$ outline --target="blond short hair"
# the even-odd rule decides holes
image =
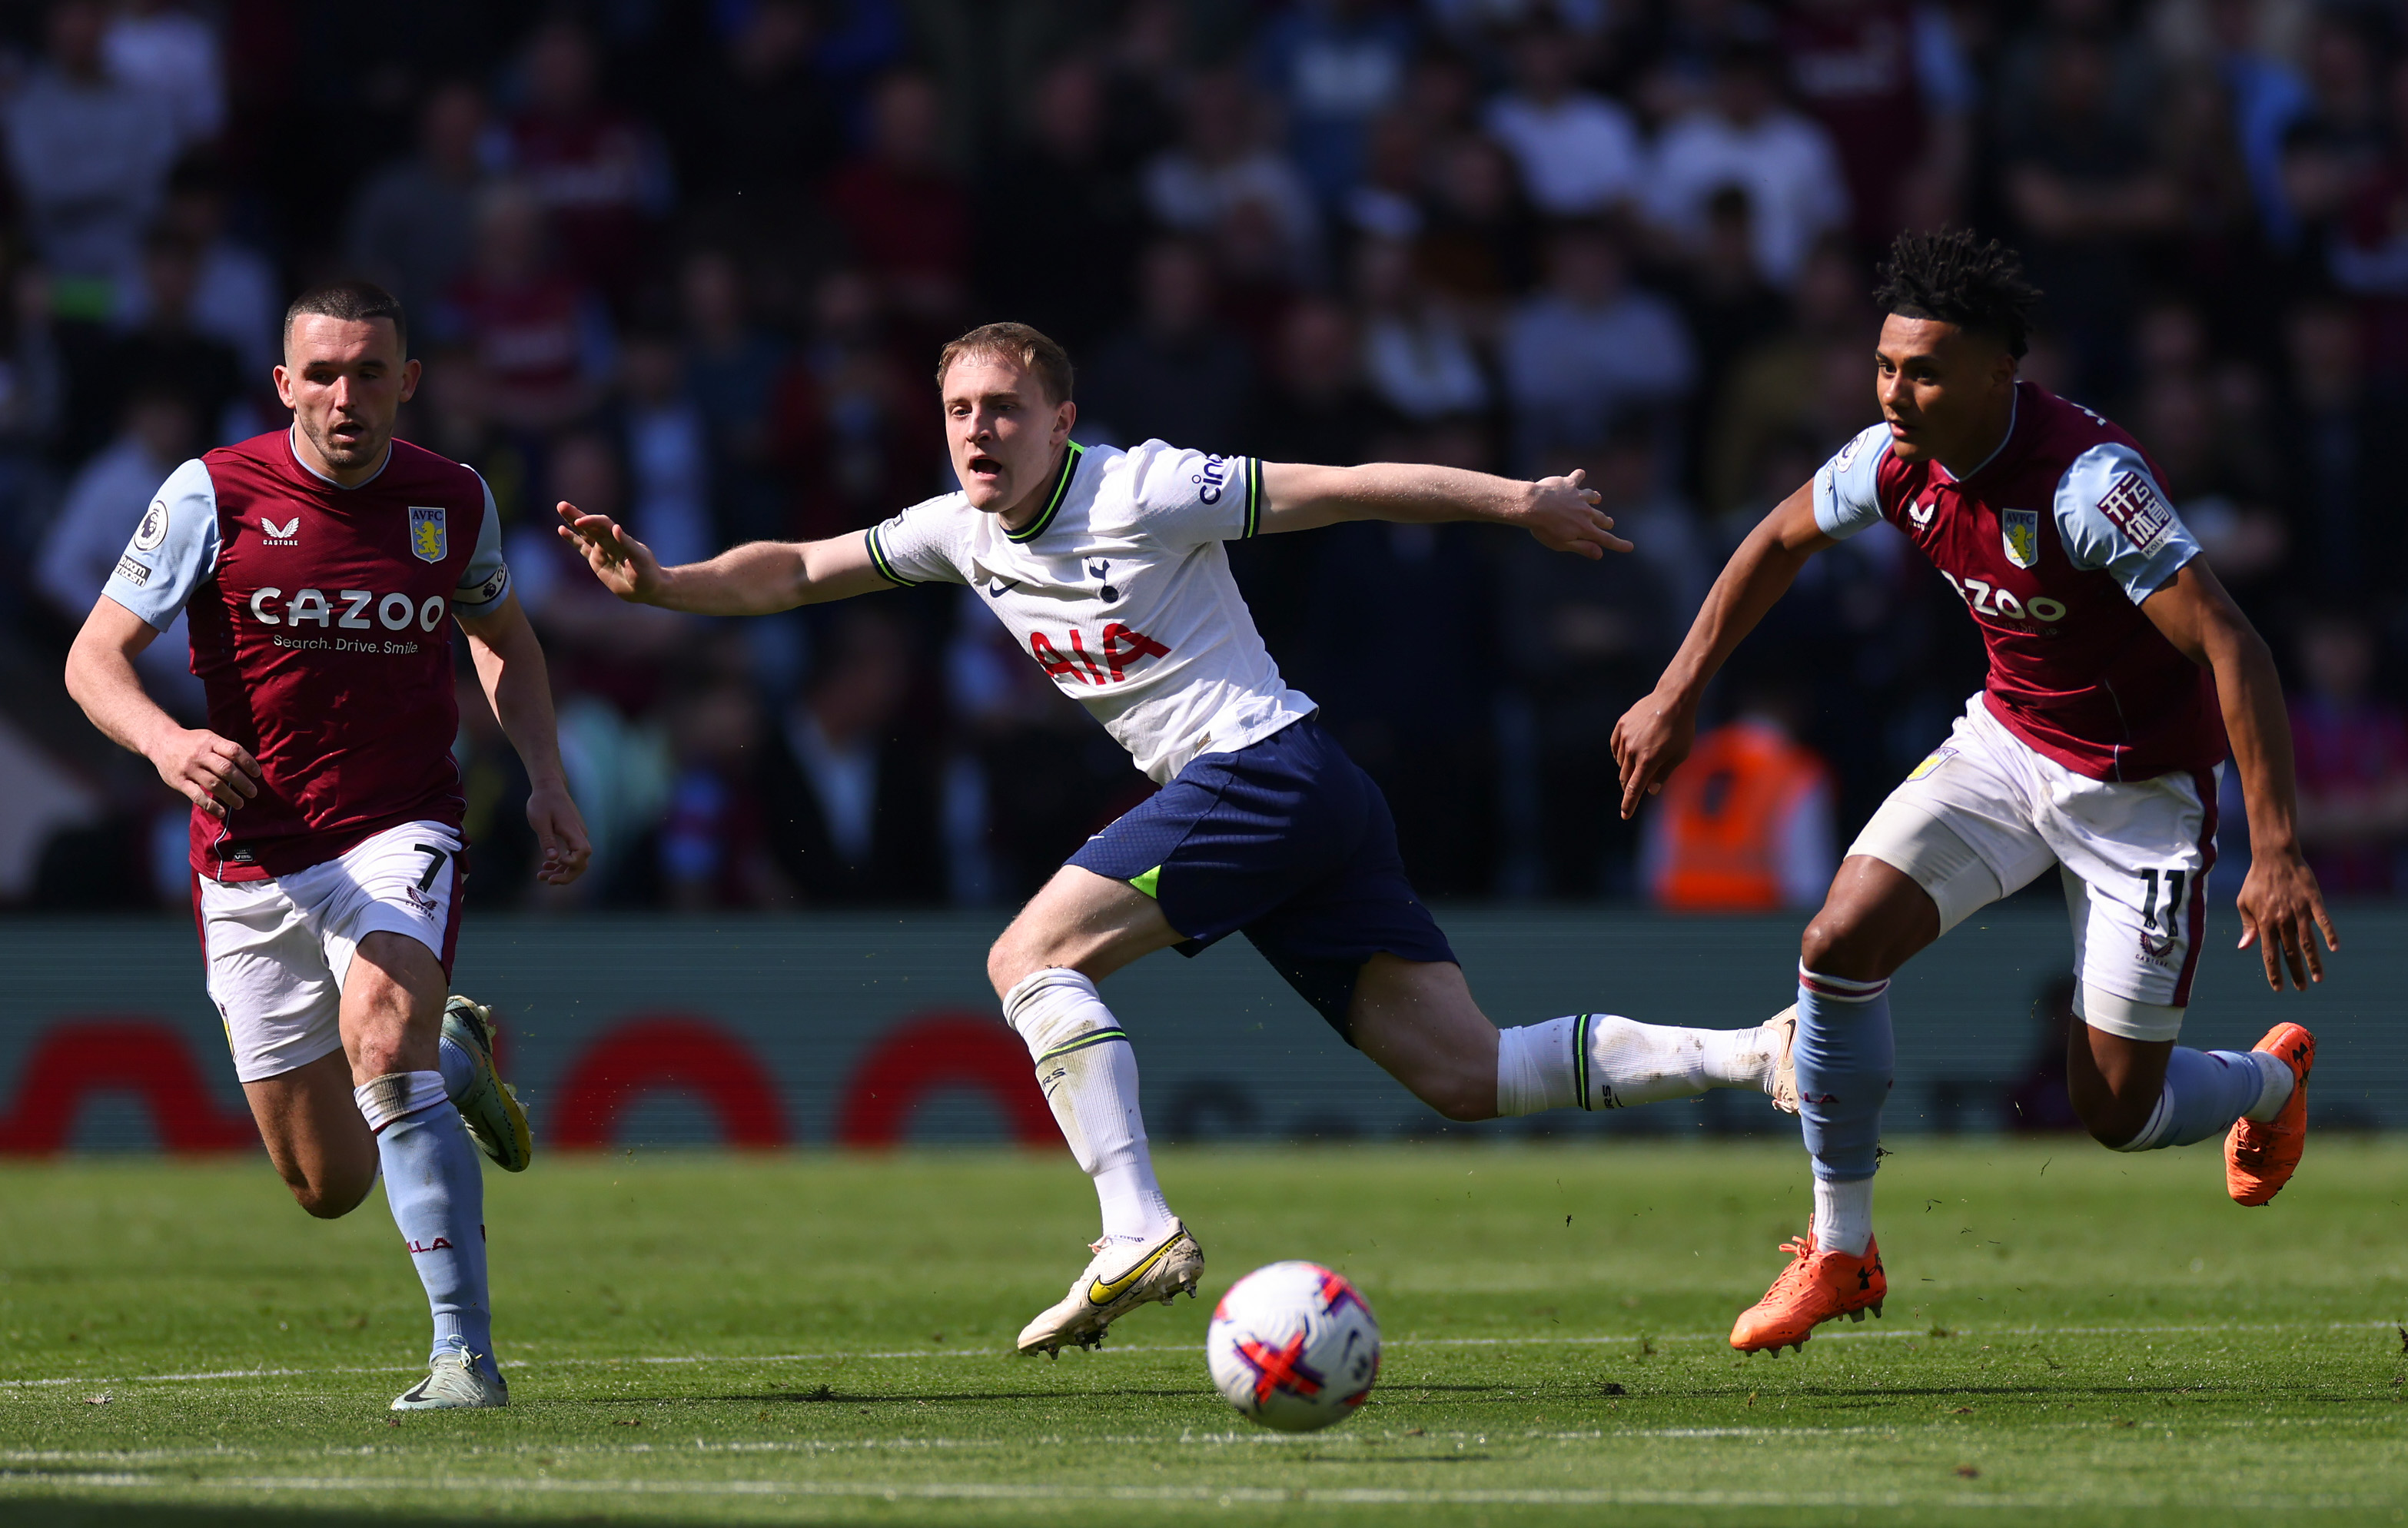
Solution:
[[[952,364],[963,355],[981,355],[1010,360],[1036,377],[1053,404],[1072,401],[1074,370],[1067,351],[1054,340],[1030,325],[1007,321],[981,325],[947,343],[940,351],[935,376],[940,391]]]

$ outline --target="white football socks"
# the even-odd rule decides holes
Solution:
[[[1834,1181],[1818,1176],[1813,1180],[1813,1230],[1818,1250],[1836,1250],[1856,1257],[1863,1256],[1872,1237],[1871,1210],[1874,1178],[1869,1178]]]
[[[1004,997],[1004,1015],[1028,1046],[1037,1065],[1037,1077],[1076,1160],[1096,1183],[1104,1238],[1146,1242],[1168,1231],[1175,1220],[1155,1179],[1140,1107],[1140,1077],[1129,1040],[1085,975],[1067,968],[1046,968],[1025,977]]]
[[[1647,1025],[1614,1014],[1581,1014],[1499,1032],[1498,1112],[1500,1117],[1516,1117],[1558,1107],[1615,1108],[1697,1095],[1715,1088],[1741,1088],[1770,1092],[1779,1057],[1780,1033],[1770,1025],[1732,1031]]]

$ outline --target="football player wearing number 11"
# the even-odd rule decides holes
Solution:
[[[757,614],[924,582],[968,584],[1062,692],[1082,702],[1163,789],[1081,848],[996,941],[987,972],[1076,1157],[1098,1187],[1103,1233],[1066,1298],[1033,1320],[1018,1339],[1024,1353],[1097,1343],[1110,1322],[1138,1305],[1196,1289],[1202,1251],[1167,1203],[1150,1164],[1131,1044],[1095,983],[1135,960],[1168,947],[1190,955],[1238,931],[1346,1038],[1445,1116],[1469,1121],[1563,1107],[1614,1107],[1730,1086],[1783,1095],[1789,1028],[1781,1022],[1734,1031],[1664,1029],[1592,1012],[1499,1033],[1477,1007],[1447,942],[1408,882],[1381,793],[1314,721],[1314,704],[1282,682],[1231,578],[1222,542],[1357,520],[1485,521],[1526,531],[1550,549],[1592,558],[1627,550],[1577,476],[1529,482],[1425,465],[1310,466],[1219,456],[1150,441],[1125,451],[1074,444],[1071,364],[1056,344],[1025,324],[992,324],[955,339],[939,357],[938,378],[959,492],[916,505],[875,528],[813,543],[742,545],[705,564],[664,568],[616,523],[561,504],[562,532],[620,598],[710,615]]]
[[[2270,1202],[2300,1161],[2314,1037],[2298,1023],[2277,1023],[2249,1053],[2176,1048],[2201,943],[2208,874],[2214,862],[2217,790],[2229,744],[2245,801],[2254,858],[2237,896],[2243,948],[2258,945],[2270,986],[2306,988],[2338,941],[2295,835],[2294,758],[2277,676],[2265,645],[2217,581],[2132,437],[2093,412],[2017,378],[2034,292],[2007,250],[1956,232],[1899,238],[1876,295],[1886,314],[1873,358],[1883,422],[1865,430],[1763,521],[1732,556],[1656,689],[1619,721],[1613,737],[1627,817],[1687,753],[1704,685],[1816,551],[1887,520],[1912,540],[1963,598],[1985,638],[1990,672],[1946,742],[1912,772],[1862,831],[1801,940],[1794,1072],[1814,1180],[1813,1216],[1787,1270],[1736,1324],[1729,1342],[1749,1352],[1801,1344],[1820,1321],[1878,1310],[1887,1288],[1870,1221],[1881,1111],[1892,1078],[1888,979],[1909,958],[1974,911],[2057,867],[2071,909],[2079,1023],[2069,1036],[2070,1101],[2094,1136],[2114,1150],[2148,1150],[2226,1135],[2227,1191],[2243,1206]]]

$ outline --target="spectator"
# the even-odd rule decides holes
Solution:
[[[963,313],[970,270],[969,207],[965,188],[939,159],[941,113],[934,83],[919,74],[897,73],[880,83],[873,100],[868,152],[839,170],[828,188],[830,204],[851,236],[855,259],[880,284],[884,300],[898,315],[919,326],[924,338],[947,334]]]
[[[2286,245],[2344,209],[2360,188],[2380,171],[2388,145],[2380,61],[2359,21],[2344,12],[2322,12],[2310,33],[2306,64],[2308,99],[2301,111],[2283,127],[2280,161],[2282,213],[2268,220],[2269,234]]]
[[[129,0],[108,26],[102,46],[108,73],[114,82],[166,102],[173,119],[179,149],[211,144],[223,129],[226,116],[226,93],[217,32],[209,22],[171,0]]]
[[[110,79],[103,70],[102,47],[109,12],[96,0],[58,0],[49,10],[46,61],[7,102],[4,112],[10,165],[30,239],[52,277],[54,299],[63,317],[102,321],[117,317],[129,291],[138,283],[142,239],[159,206],[179,144],[173,110],[162,95]]]
[[[2403,851],[2408,850],[2408,713],[2388,697],[2374,693],[2375,647],[2369,628],[2351,616],[2327,610],[2306,620],[2299,641],[2300,688],[2290,699],[2290,719],[2298,764],[2299,834],[2319,882],[2328,896],[2391,895],[2401,889]]]
[[[1393,111],[1374,120],[1367,133],[1363,175],[1342,198],[1338,219],[1343,227],[1358,236],[1409,242],[1420,234],[1426,221],[1421,201],[1430,141],[1421,123],[1404,111]]]
[[[842,269],[824,278],[817,292],[810,341],[780,387],[771,423],[771,450],[791,495],[796,534],[808,537],[835,536],[878,523],[901,508],[951,486],[936,391],[921,356],[905,361],[889,342],[880,320],[874,286],[859,272]]]
[[[752,761],[761,756],[762,718],[750,686],[731,675],[679,698],[670,709],[670,731],[676,764],[666,815],[659,831],[656,852],[663,897],[669,907],[681,911],[767,907],[793,899],[770,861],[765,845]]]
[[[788,360],[788,348],[752,320],[743,275],[734,259],[724,251],[705,250],[689,256],[681,274],[680,292],[684,319],[686,355],[684,386],[707,424],[711,447],[713,507],[718,541],[722,546],[783,536],[787,494],[774,473],[768,429],[771,405]]]
[[[1131,305],[1129,275],[1144,235],[1145,212],[1132,174],[1116,164],[1105,136],[1105,83],[1092,61],[1072,57],[1054,65],[1042,79],[1034,96],[1030,143],[1006,160],[997,176],[992,236],[981,240],[981,285],[991,308],[1014,312],[1078,355],[1125,321]]]
[[[1524,195],[1510,156],[1493,139],[1467,134],[1440,151],[1433,179],[1427,230],[1419,245],[1422,269],[1435,286],[1465,306],[1485,330],[1500,317],[1504,304],[1528,290],[1537,274],[1537,218]]]
[[[1489,407],[1491,389],[1463,325],[1420,277],[1412,249],[1394,241],[1369,239],[1358,247],[1355,262],[1356,299],[1364,315],[1364,369],[1371,392],[1387,407],[1410,419],[1426,421],[1451,415],[1478,415]]]
[[[1818,236],[1846,223],[1852,207],[1835,148],[1824,128],[1781,104],[1775,58],[1762,48],[1733,48],[1718,61],[1711,101],[1667,125],[1657,146],[1648,199],[1650,215],[1682,249],[1695,248],[1705,236],[1707,206],[1714,193],[1727,184],[1747,190],[1754,211],[1759,269],[1776,285],[1786,288],[1794,281]]]
[[[483,98],[474,85],[453,80],[433,89],[419,110],[416,153],[374,174],[362,189],[351,210],[346,239],[347,256],[355,267],[394,293],[412,315],[430,315],[466,273],[471,253],[479,186],[483,174],[479,147],[486,127]]]
[[[594,38],[580,23],[561,18],[539,25],[524,50],[525,103],[507,133],[507,169],[524,183],[555,227],[573,271],[595,291],[621,305],[629,300],[643,273],[657,219],[669,208],[672,188],[666,154],[648,127],[600,96],[602,61]]]
[[[1951,17],[1942,6],[1913,0],[1804,0],[1788,10],[1782,31],[1790,80],[1805,110],[1828,132],[1845,179],[1859,247],[1881,249],[1899,228],[1935,228],[1952,220],[1959,205],[1970,147],[1968,120],[1974,92]]]
[[[2113,396],[2130,381],[2124,357],[2128,319],[2138,300],[2145,241],[2171,232],[2182,213],[2177,189],[2132,104],[2112,96],[2114,56],[2107,44],[2088,35],[2063,32],[2049,39],[2043,51],[2040,98],[2024,116],[2028,125],[2003,145],[2005,198],[2019,227],[2024,264],[2047,296],[2048,312],[2075,353],[2077,395]]]
[[[2229,101],[2230,133],[2237,143],[2265,236],[2277,249],[2295,249],[2302,230],[2285,190],[2283,179],[2284,141],[2288,134],[2311,112],[2313,99],[2306,82],[2277,50],[2267,47],[2262,23],[2268,8],[2255,0],[2213,0],[2205,7],[2214,53],[2214,69]]]
[[[52,604],[54,617],[69,631],[82,623],[121,559],[135,568],[142,565],[128,541],[166,476],[200,449],[195,410],[183,396],[158,385],[143,385],[124,400],[119,435],[78,472],[38,552],[36,586]],[[207,708],[200,683],[190,672],[190,646],[184,616],[180,615],[136,659],[148,693],[189,723],[197,721]]]
[[[1700,245],[1678,268],[1675,291],[1684,321],[1699,354],[1700,373],[1696,401],[1700,415],[1716,407],[1732,367],[1745,355],[1787,327],[1791,309],[1783,293],[1765,280],[1756,263],[1753,211],[1746,191],[1730,184],[1713,193],[1707,205],[1706,234]]]
[[[1361,176],[1367,125],[1402,94],[1412,57],[1416,28],[1398,0],[1302,0],[1265,26],[1255,48],[1258,71],[1267,90],[1283,106],[1294,163],[1325,207],[1336,207]]]
[[[2364,339],[2350,306],[2331,299],[2309,299],[2292,309],[2284,330],[2289,366],[2288,404],[2275,426],[2275,437],[2286,443],[2286,465],[2278,479],[2299,550],[2292,565],[2298,593],[2310,603],[2373,593],[2375,581],[2397,564],[2403,545],[2395,508],[2398,487],[2408,476],[2408,402],[2369,386],[2363,356]]]
[[[678,162],[681,181],[695,192],[728,203],[738,197],[786,204],[805,195],[832,171],[843,150],[843,126],[830,93],[813,70],[815,21],[811,8],[796,0],[756,0],[688,80],[681,103]]]
[[[1493,100],[1484,117],[1487,132],[1512,154],[1531,203],[1543,214],[1564,219],[1609,213],[1638,198],[1642,189],[1643,153],[1636,126],[1628,112],[1606,97],[1575,86],[1582,52],[1575,37],[1558,26],[1540,25],[1524,32],[1512,44],[1515,88]]]
[[[807,683],[773,726],[756,783],[770,855],[804,906],[844,907],[942,901],[944,887],[929,867],[941,862],[938,778],[929,750],[908,732],[911,673],[907,627],[886,612],[858,607],[839,615]]]
[[[1575,225],[1558,232],[1548,243],[1548,284],[1514,307],[1500,346],[1505,383],[1515,406],[1519,452],[1526,463],[1546,452],[1597,439],[1626,409],[1649,409],[1679,403],[1696,379],[1696,362],[1688,337],[1670,303],[1631,284],[1620,244],[1602,226]]]
[[[1618,531],[1642,550],[1595,562],[1552,554],[1526,536],[1502,549],[1500,613],[1506,654],[1516,688],[1530,709],[1542,891],[1551,897],[1586,899],[1633,891],[1636,829],[1619,817],[1611,736],[1619,716],[1651,689],[1687,614],[1698,570],[1684,510],[1657,497],[1654,438],[1644,427],[1623,429],[1602,450],[1574,451],[1542,464],[1550,471],[1586,469]]]
[[[1230,450],[1240,436],[1254,368],[1245,348],[1214,318],[1212,269],[1203,252],[1187,241],[1168,238],[1148,249],[1139,270],[1139,316],[1136,324],[1106,346],[1088,369],[1081,396],[1086,411],[1078,433],[1085,440],[1132,445],[1152,437],[1215,450]]]
[[[595,293],[553,256],[540,203],[525,188],[507,183],[489,188],[480,199],[472,264],[450,293],[440,329],[474,349],[485,377],[491,417],[507,428],[542,433],[581,417],[596,407],[614,364],[615,338],[607,310]]]
[[[1680,912],[1742,912],[1820,907],[1838,864],[1830,773],[1819,756],[1794,740],[1803,698],[1792,689],[1765,687],[1745,698],[1739,719],[1698,737],[1684,767],[1667,784],[1647,821],[1645,879],[1656,906]]]
[[[2353,192],[2330,231],[2329,265],[2334,284],[2356,298],[2365,346],[2366,367],[2381,387],[2395,391],[2408,386],[2408,118],[2401,114],[2408,103],[2408,60],[2393,67],[2390,77],[2391,136],[2386,156]]]
[[[621,428],[630,483],[629,505],[631,528],[666,567],[706,560],[721,549],[711,512],[709,425],[684,384],[682,354],[674,336],[647,330],[629,336],[622,353]]]
[[[156,386],[177,393],[192,407],[206,444],[225,444],[270,427],[248,407],[240,360],[233,345],[198,328],[194,308],[202,265],[194,250],[179,239],[162,233],[149,240],[143,267],[149,309],[141,322],[120,336],[106,351],[92,413],[121,414],[125,405],[124,388],[134,384]]]
[[[1822,241],[1811,254],[1795,287],[1792,323],[1738,357],[1700,421],[1698,438],[1698,481],[1707,513],[1717,519],[1740,510],[1755,490],[1756,466],[1775,439],[1804,434],[1817,446],[1828,432],[1823,421],[1834,418],[1870,423],[1875,409],[1864,339],[1872,328],[1868,277],[1842,239],[1835,237]],[[1857,375],[1837,380],[1837,392],[1825,395],[1826,379],[1840,378],[1835,356],[1850,356]]]
[[[1268,213],[1294,269],[1310,269],[1318,253],[1318,216],[1311,192],[1293,165],[1261,142],[1254,101],[1237,74],[1224,71],[1199,77],[1188,87],[1182,139],[1146,166],[1143,187],[1152,214],[1167,228],[1193,235],[1207,235],[1220,226],[1236,206],[1256,203]]]
[[[238,359],[244,393],[254,397],[266,395],[272,386],[271,370],[281,359],[282,291],[275,264],[258,250],[229,233],[226,193],[217,174],[190,163],[171,176],[159,229],[190,250],[196,264],[189,316],[194,330],[229,344]]]

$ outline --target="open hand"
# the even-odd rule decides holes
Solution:
[[[1612,534],[1613,521],[1598,509],[1601,495],[1584,486],[1585,470],[1577,468],[1569,475],[1543,478],[1530,484],[1530,497],[1516,517],[1541,544],[1554,550],[1572,552],[1594,560],[1602,558],[1606,551],[1629,552],[1633,544]]]
[[[174,732],[150,756],[163,782],[215,818],[222,819],[258,794],[262,772],[255,759],[238,744],[204,729]]]
[[[607,516],[582,514],[566,501],[559,502],[556,511],[561,521],[557,533],[586,560],[597,579],[617,597],[633,603],[649,603],[661,585],[661,566],[650,550]]]
[[[2259,947],[2269,987],[2278,992],[2285,990],[2284,970],[2287,966],[2290,981],[2300,991],[2323,978],[2323,953],[2315,946],[2320,934],[2326,950],[2338,952],[2338,939],[2314,873],[2295,849],[2287,852],[2255,856],[2236,901],[2243,931],[2237,948]]]
[[[1618,766],[1622,797],[1619,809],[1621,818],[1630,820],[1645,796],[1657,794],[1671,772],[1689,755],[1696,735],[1696,709],[1653,693],[1639,700],[1617,722],[1611,736],[1611,750]]]
[[[577,879],[586,868],[592,850],[586,826],[564,784],[538,784],[531,789],[526,808],[527,821],[537,835],[542,855],[536,878],[550,885],[566,885]]]

